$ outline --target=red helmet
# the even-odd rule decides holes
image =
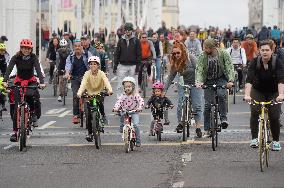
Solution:
[[[163,90],[164,88],[164,84],[160,82],[156,82],[152,85],[152,89],[159,89]]]
[[[20,43],[20,47],[28,47],[33,48],[33,45],[32,40],[28,39],[23,39]]]

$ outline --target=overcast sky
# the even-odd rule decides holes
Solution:
[[[229,24],[233,30],[236,27],[241,28],[248,25],[248,0],[179,0],[180,6],[180,24],[187,26],[194,25],[198,25],[203,28],[206,26],[208,28],[209,25],[215,26],[219,26],[219,28],[228,28]]]

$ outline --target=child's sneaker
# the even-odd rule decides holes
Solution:
[[[253,139],[252,138],[250,145],[251,148],[258,148],[259,144],[259,143],[257,138]]]

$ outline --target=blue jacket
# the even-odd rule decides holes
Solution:
[[[74,60],[75,52],[73,52],[67,57],[66,61],[65,70],[70,73],[72,73],[73,68],[73,64]],[[89,67],[88,62],[88,58],[92,56],[92,55],[88,50],[88,55],[86,55],[83,51],[82,56],[83,54],[83,60],[85,65],[88,71]]]

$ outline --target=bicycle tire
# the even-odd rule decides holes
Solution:
[[[95,142],[95,145],[97,149],[100,149],[101,145],[100,131],[99,126],[99,122],[97,114],[97,112],[93,112],[92,115],[92,131]]]
[[[214,124],[216,123],[215,118],[215,106],[211,106],[210,118],[211,130],[211,135],[212,145],[211,143],[213,151],[216,151],[216,146],[215,144],[216,142],[215,138],[216,140],[216,132],[217,134],[216,127],[218,127]]]
[[[264,163],[265,151],[264,152],[265,147],[263,129],[264,123],[262,119],[259,124],[259,159],[261,172],[263,172],[264,167]]]
[[[157,137],[157,141],[161,141],[161,131],[157,131],[156,133]]]
[[[152,72],[153,70],[152,75],[152,84],[154,84],[156,79],[156,66],[153,66],[153,68]]]
[[[191,120],[192,114],[191,115],[192,110],[191,106],[191,102],[189,102],[189,103],[188,107],[189,105],[188,109],[190,109],[189,114],[189,121],[187,123],[187,137],[191,136],[190,135]]]
[[[126,153],[129,153],[130,149],[130,132],[128,128],[126,128],[126,129],[123,134],[124,134],[124,149]]]
[[[134,149],[134,140],[131,140],[130,143],[130,150],[133,151]]]
[[[26,132],[25,122],[26,124],[25,115],[25,108],[26,107],[22,106],[20,108],[20,122],[19,120],[20,124],[19,137],[20,142],[19,146],[19,150],[22,151],[26,146],[26,141],[27,137]]]
[[[84,123],[84,112],[81,108],[80,110],[80,127],[83,127]]]
[[[58,82],[58,74],[56,73],[54,73],[53,81],[53,85],[54,93],[53,92],[54,96],[57,96]]]
[[[64,84],[63,89],[63,106],[67,105],[66,104],[66,98],[68,90],[67,85],[67,81],[65,78],[63,81],[63,86]]]
[[[265,122],[267,122],[266,125],[266,137],[267,139],[265,143],[266,143],[265,152],[266,163],[266,167],[270,166],[269,165],[270,155],[270,150],[271,140],[270,135],[271,137],[270,130],[270,124],[268,120]]]
[[[183,104],[182,111],[182,119],[183,129],[183,133],[182,140],[185,141],[186,141],[186,128],[187,124],[186,120],[187,108],[187,102],[186,100]]]
[[[142,89],[141,87],[143,94],[143,98],[147,97],[146,96],[147,80],[147,76],[145,75],[143,75],[142,85],[141,83]]]
[[[237,82],[235,79],[234,83],[233,92],[233,104],[236,104],[236,94],[237,90],[236,92],[237,88]]]

